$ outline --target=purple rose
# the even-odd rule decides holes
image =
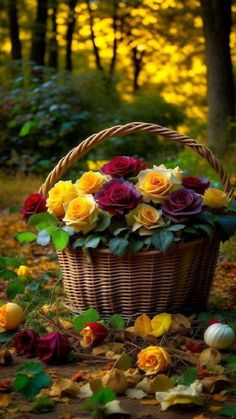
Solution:
[[[16,349],[17,354],[22,355],[26,357],[31,357],[35,356],[37,343],[39,338],[39,336],[37,333],[30,329],[26,329],[18,332],[14,338],[13,343],[13,344]]]
[[[147,167],[146,163],[144,163],[141,159],[125,156],[118,156],[114,158],[109,162],[102,166],[101,171],[105,174],[110,175],[113,177],[117,178],[121,177],[125,177],[125,178],[137,176],[140,171],[146,169]]]
[[[101,209],[107,211],[110,215],[121,216],[137,206],[141,202],[142,198],[141,194],[139,193],[131,183],[122,179],[114,179],[103,184],[103,189],[98,192],[95,196],[96,201]]]
[[[68,358],[71,348],[70,344],[66,336],[61,334],[57,332],[47,333],[45,336],[40,337],[37,346],[37,355],[39,359],[47,364],[59,364],[67,362]]]
[[[175,223],[188,223],[194,216],[199,215],[202,211],[202,196],[199,195],[192,190],[182,187],[176,191],[171,193],[162,205],[161,208],[164,215]]]
[[[207,177],[201,176],[202,177],[184,176],[182,180],[182,184],[185,188],[194,190],[195,192],[200,194],[203,195],[206,189],[209,187],[210,183]]]

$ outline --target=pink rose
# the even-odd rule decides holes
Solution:
[[[111,176],[116,178],[123,177],[125,178],[137,176],[140,171],[146,169],[147,167],[146,163],[144,163],[141,159],[125,156],[118,156],[114,158],[109,162],[102,166],[101,170],[104,174],[111,175]]]
[[[40,193],[33,193],[35,194],[31,194],[25,199],[23,207],[20,209],[20,213],[22,214],[25,221],[28,221],[31,215],[38,213],[46,212],[47,211],[46,204],[46,197],[44,196]]]
[[[70,344],[66,336],[57,332],[47,333],[45,336],[40,337],[38,341],[36,353],[40,360],[48,364],[61,364],[67,362],[69,354],[71,350]]]
[[[98,192],[95,196],[96,201],[101,209],[107,211],[110,215],[121,216],[128,212],[129,210],[133,209],[141,202],[142,198],[141,194],[139,193],[131,183],[122,179],[114,179],[103,184],[103,189]]]

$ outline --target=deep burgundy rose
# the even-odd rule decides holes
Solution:
[[[194,190],[195,192],[200,194],[203,195],[206,189],[209,187],[210,183],[207,177],[201,176],[202,177],[184,176],[182,180],[182,185],[186,188]]]
[[[140,171],[146,169],[147,167],[146,163],[144,163],[141,159],[125,156],[118,156],[114,158],[109,162],[102,166],[101,170],[104,174],[111,175],[111,176],[116,178],[123,177],[125,178],[137,176]]]
[[[20,209],[20,213],[22,214],[25,221],[29,219],[31,215],[38,213],[45,212],[47,211],[46,204],[46,197],[40,193],[35,193],[30,195],[25,199],[23,207]]]
[[[182,187],[176,191],[171,193],[161,207],[163,213],[166,217],[170,219],[175,223],[188,223],[195,216],[200,214],[202,210],[202,196],[195,193],[195,191]]]
[[[47,333],[45,336],[40,337],[37,345],[37,349],[36,353],[40,360],[48,364],[59,364],[67,362],[68,358],[71,348],[70,344],[66,336],[61,334],[57,332]]]
[[[131,183],[122,179],[114,179],[103,184],[103,189],[98,192],[95,196],[95,198],[99,206],[103,210],[108,211],[110,215],[122,216],[123,215],[130,210],[133,209],[141,202],[142,198],[141,194],[139,193]]]
[[[30,329],[26,329],[18,332],[14,338],[13,343],[13,345],[16,349],[17,354],[22,355],[26,357],[30,357],[35,356],[36,352],[37,342],[38,344],[39,335],[34,331]]]

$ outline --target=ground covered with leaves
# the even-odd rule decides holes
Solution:
[[[23,309],[24,321],[17,330],[3,330],[0,334],[1,349],[0,354],[0,418],[23,418],[46,417],[66,419],[95,416],[154,418],[192,418],[197,419],[225,417],[236,417],[236,367],[235,344],[225,349],[210,348],[203,339],[204,332],[210,324],[227,324],[236,331],[236,282],[235,240],[227,247],[222,248],[209,302],[209,311],[188,317],[163,313],[150,318],[144,314],[133,321],[125,322],[120,314],[105,320],[94,310],[89,310],[82,316],[74,315],[64,308],[62,286],[59,268],[54,251],[31,245],[20,246],[14,237],[17,232],[24,231],[25,227],[18,214],[10,214],[6,211],[1,213],[0,230],[0,289],[1,309],[7,301],[13,301]],[[3,310],[0,314],[0,324],[4,316]]]

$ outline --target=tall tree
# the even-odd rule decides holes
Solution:
[[[57,69],[58,65],[58,53],[57,32],[57,16],[58,4],[58,0],[50,0],[49,6],[50,6],[52,10],[51,17],[51,21],[52,29],[48,47],[49,47],[49,58],[48,63],[49,67],[53,67],[53,68]]]
[[[89,18],[90,34],[93,47],[94,56],[95,56],[96,65],[97,69],[103,71],[104,69],[101,62],[100,54],[99,49],[96,43],[96,38],[94,28],[94,18],[90,2],[90,0],[86,0],[87,10],[88,10]]]
[[[71,71],[72,71],[72,47],[73,35],[76,22],[75,10],[77,2],[77,0],[69,0],[69,12],[67,29],[66,36],[66,61],[65,66],[66,70]]]
[[[9,26],[10,33],[11,47],[11,55],[13,60],[19,60],[22,58],[21,47],[21,42],[19,36],[19,25],[18,21],[17,4],[17,0],[8,0],[8,6]]]
[[[234,94],[234,86],[232,64],[230,50],[231,16],[231,0],[201,0],[203,22],[206,46],[207,77],[208,91],[208,104],[209,108],[208,127],[209,145],[219,151],[225,150],[232,139],[234,129],[230,129],[230,121],[234,116],[234,107],[235,103]]]
[[[43,66],[45,62],[46,40],[47,15],[48,0],[37,0],[37,10],[36,19],[34,25],[32,40],[31,53],[31,60],[37,64]]]

